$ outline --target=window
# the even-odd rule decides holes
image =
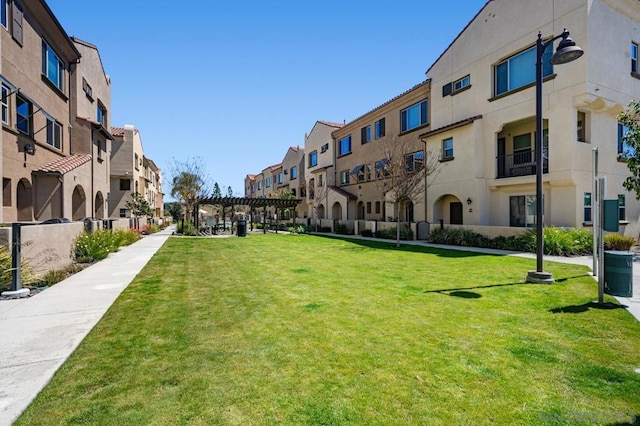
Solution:
[[[526,50],[516,54],[508,58],[494,66],[494,90],[496,96],[519,88],[535,82],[536,45]],[[553,73],[553,67],[549,61],[552,55],[552,43],[546,49],[543,55],[543,77],[547,77]]]
[[[327,144],[322,145],[321,149],[321,153],[323,153],[327,151],[328,151],[329,147],[329,146],[328,142]]]
[[[283,178],[284,175],[283,172],[280,172],[278,175],[278,184],[282,184],[284,179]]]
[[[4,85],[2,85],[1,88],[1,94],[2,100],[1,98],[2,112],[2,123],[9,124],[9,99],[10,89]]]
[[[634,73],[638,73],[638,44],[633,42],[631,44],[631,50],[630,54],[631,58],[631,72]]]
[[[361,129],[361,144],[363,144],[367,143],[371,141],[371,126],[367,126]]]
[[[379,201],[376,201],[375,204],[375,213],[378,214],[379,214],[381,210],[380,209],[381,206]]]
[[[11,33],[14,40],[21,46],[23,45],[23,15],[24,17],[23,9],[21,5],[17,0],[13,0],[12,4],[13,2],[11,13]]]
[[[385,118],[383,118],[375,122],[375,139],[378,139],[385,136]]]
[[[99,102],[98,101],[96,115],[97,119],[96,121],[106,127],[107,119],[107,112],[105,107]]]
[[[324,186],[324,177],[323,175],[319,175],[318,178],[318,187],[320,187]]]
[[[0,23],[4,28],[8,28],[8,1],[6,0],[0,0]]]
[[[297,166],[295,166],[291,168],[290,175],[290,179],[292,180],[297,179]]]
[[[626,135],[629,130],[629,128],[618,122],[618,131],[617,146],[617,150],[618,158],[625,158],[634,154],[634,148],[627,143],[626,139]]]
[[[64,90],[63,81],[64,83],[64,64],[58,57],[48,44],[43,39],[42,44],[42,72],[56,87],[62,91]]]
[[[515,227],[531,227],[535,226],[536,214],[536,199],[535,195],[525,195],[521,196],[510,196],[510,226]]]
[[[119,209],[119,216],[122,218],[126,217],[126,213],[127,209],[123,208]]]
[[[530,132],[526,134],[514,136],[513,141],[513,164],[515,165],[524,164],[532,163],[531,135]]]
[[[365,167],[366,171],[365,169],[366,179],[367,181],[371,181],[371,165],[367,164]]]
[[[339,144],[339,150],[338,155],[340,156],[345,155],[351,153],[351,135],[350,135],[340,139]]]
[[[60,150],[62,146],[62,125],[50,117],[46,117],[46,138],[47,144],[55,148]]]
[[[592,202],[591,193],[589,192],[585,192],[584,195],[583,199],[584,209],[584,222],[591,222],[592,220]]]
[[[453,138],[450,138],[443,140],[443,149],[442,147],[443,160],[447,160],[452,159],[454,158],[453,145]]]
[[[468,75],[458,80],[453,83],[453,91],[454,93],[463,89],[469,86],[470,86],[470,76]]]
[[[268,188],[271,186],[271,178],[269,177],[267,177],[265,181],[265,187]]]
[[[258,181],[257,185],[257,189],[260,190],[262,190],[262,181]]]
[[[576,120],[577,128],[577,140],[580,142],[587,142],[587,137],[586,133],[587,125],[587,114],[582,111],[577,111],[577,122]]]
[[[382,178],[390,176],[390,172],[386,166],[389,160],[385,158],[385,159],[380,160],[375,163],[376,177],[378,179],[382,179]]]
[[[3,206],[5,207],[9,207],[12,205],[11,198],[11,179],[9,178],[3,178]]]
[[[427,124],[427,100],[424,100],[409,107],[401,111],[401,132],[405,132],[421,126]]]
[[[342,185],[349,184],[349,171],[347,170],[340,172],[340,184]]]
[[[125,191],[129,191],[131,188],[131,181],[128,179],[120,179],[119,186],[120,190]]]
[[[411,154],[405,155],[406,171],[410,172],[421,170],[424,165],[424,151],[418,151]]]
[[[82,79],[82,86],[83,90],[88,98],[92,101],[93,101],[92,93],[92,89],[84,77]]]
[[[27,135],[30,135],[31,123],[31,103],[27,101],[19,96],[16,96],[16,114],[17,118],[16,123],[17,130]]]
[[[316,151],[312,151],[309,155],[309,167],[312,167],[317,166],[317,149]]]
[[[135,154],[134,159],[134,166],[136,170],[139,170],[139,158],[138,154]]]
[[[367,214],[371,214],[371,202],[367,202],[366,205],[366,212]]]
[[[621,221],[625,221],[626,219],[626,204],[625,195],[623,194],[618,194],[619,208],[619,220]]]

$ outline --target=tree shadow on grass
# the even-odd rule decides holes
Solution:
[[[636,415],[634,419],[630,422],[620,422],[608,424],[608,426],[640,426],[640,415]]]
[[[361,247],[357,248],[351,248],[351,250],[362,250],[367,248],[381,250],[389,250],[418,253],[433,254],[440,257],[455,258],[475,257],[486,256],[504,256],[506,255],[462,250],[450,249],[444,249],[411,244],[401,244],[400,247],[396,247],[396,240],[391,240],[385,241],[353,238],[353,236],[345,235],[338,236],[332,235],[324,235],[320,234],[319,236],[337,239],[345,241]]]
[[[600,304],[596,302],[590,302],[580,305],[573,305],[555,308],[548,311],[551,313],[581,313],[589,311],[590,309],[605,310],[624,309],[628,306],[609,302]]]

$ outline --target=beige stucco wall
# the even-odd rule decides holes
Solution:
[[[33,211],[31,207],[21,209],[22,214],[18,215],[17,185],[22,179],[28,188],[33,186],[30,171],[70,153],[69,141],[70,127],[68,100],[69,94],[69,62],[76,59],[69,41],[38,2],[28,3],[23,2],[24,13],[23,26],[23,46],[14,41],[9,30],[0,29],[0,42],[2,46],[2,76],[10,84],[19,89],[21,93],[37,103],[33,108],[31,127],[36,131],[45,127],[46,123],[45,112],[62,125],[62,137],[61,150],[46,144],[46,131],[36,132],[33,139],[16,131],[16,94],[11,95],[8,100],[10,115],[8,124],[3,124],[2,149],[2,177],[10,180],[6,195],[8,203],[3,203],[3,221],[8,222],[19,220],[34,220]],[[54,87],[42,74],[42,43],[43,39],[51,46],[61,60],[65,62],[63,91]],[[26,144],[36,145],[35,155],[28,155],[23,151]],[[40,106],[43,111],[36,112]],[[32,199],[23,202],[31,201],[28,205],[32,205]]]
[[[329,175],[332,179],[334,175],[333,163],[334,159],[334,143],[331,133],[335,130],[342,126],[336,124],[332,125],[317,120],[309,134],[305,135],[305,180],[307,187],[306,195],[307,209],[307,215],[313,218],[315,214],[315,210],[319,205],[319,200],[315,199],[316,194],[320,199],[324,197],[325,188],[318,187],[319,180],[319,176],[322,175],[323,183],[327,183],[326,179]],[[315,151],[317,152],[317,165],[309,168],[308,156]],[[322,153],[322,145],[328,145],[328,149]],[[313,193],[314,198],[310,198]],[[329,184],[332,185],[333,181]]]
[[[566,26],[574,40],[585,52],[583,57],[573,62],[554,67],[555,77],[543,83],[543,116],[549,137],[549,173],[544,175],[545,223],[560,226],[583,226],[583,194],[591,191],[591,148],[600,147],[600,174],[608,177],[608,198],[616,198],[617,194],[626,194],[627,218],[636,222],[640,211],[633,195],[622,189],[621,184],[627,172],[625,165],[616,160],[617,126],[616,114],[633,98],[640,98],[640,84],[630,74],[629,46],[631,41],[640,39],[640,4],[627,0],[588,1],[584,0],[553,1],[497,0],[489,3],[453,44],[429,70],[427,76],[432,78],[432,128],[440,128],[476,115],[482,115],[482,119],[464,127],[429,137],[429,145],[439,145],[445,137],[454,137],[455,158],[436,179],[428,193],[429,221],[437,221],[434,212],[446,209],[431,202],[452,195],[462,200],[472,198],[471,212],[464,211],[464,224],[509,226],[509,196],[535,194],[535,175],[497,179],[497,136],[506,129],[516,135],[524,125],[533,133],[535,113],[535,88],[531,87],[493,99],[493,66],[511,55],[534,45],[539,30],[546,37],[557,36]],[[470,74],[471,88],[452,96],[442,96],[442,85]],[[587,112],[589,143],[578,142],[576,135],[576,116],[578,110]]]
[[[140,132],[132,125],[124,125],[124,136],[114,136],[110,158],[111,162],[110,188],[109,207],[109,217],[114,218],[119,217],[120,209],[125,208],[125,203],[131,200],[131,193],[136,192],[141,192],[144,188],[143,147]],[[130,179],[131,183],[130,190],[120,190],[120,179]],[[126,216],[130,216],[129,211]]]

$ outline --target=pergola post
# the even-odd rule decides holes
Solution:
[[[266,204],[263,208],[263,234],[266,234],[266,213],[267,215]]]

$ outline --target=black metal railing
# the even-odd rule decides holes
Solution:
[[[497,178],[502,178],[522,176],[535,175],[536,173],[535,150],[529,150],[525,151],[520,151],[510,155],[497,156]],[[543,153],[543,173],[548,173],[548,162],[547,153],[546,149]]]

